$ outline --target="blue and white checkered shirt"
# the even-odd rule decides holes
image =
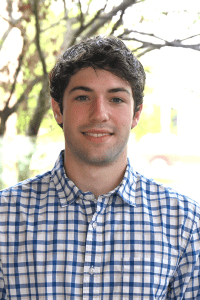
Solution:
[[[128,162],[124,178],[119,186],[109,193],[95,199],[94,194],[81,192],[65,174],[61,153],[53,170],[0,192],[0,299],[15,300],[23,299],[38,300],[83,300],[125,300],[132,299],[137,300],[162,299],[200,299],[200,269],[199,265],[200,241],[199,221],[200,215],[200,209],[195,203],[185,197],[150,180],[133,171]]]

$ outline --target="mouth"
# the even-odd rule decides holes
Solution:
[[[115,134],[113,133],[108,131],[102,130],[90,130],[82,132],[83,136],[89,141],[93,143],[97,143],[98,144],[105,143],[106,141],[106,143],[111,139],[109,138]]]
[[[86,132],[82,132],[83,134],[89,136],[97,138],[105,136],[109,136],[114,134],[112,133],[100,133]]]

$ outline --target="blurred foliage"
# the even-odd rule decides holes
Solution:
[[[178,135],[177,134],[177,110],[173,108],[171,108],[171,120],[170,127],[171,133]]]
[[[29,94],[29,99],[28,99],[22,103],[17,111],[17,119],[16,126],[17,134],[24,135],[28,127],[28,125],[31,119],[34,112],[34,110],[37,104],[37,101],[38,95],[41,89],[42,83],[37,83],[39,84],[35,85],[31,92]]]
[[[144,104],[143,109],[139,123],[133,131],[136,141],[139,141],[141,137],[148,133],[152,133],[152,134],[161,132],[160,113],[160,106],[154,104],[151,108],[146,104]]]

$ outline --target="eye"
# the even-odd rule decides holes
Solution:
[[[112,98],[112,102],[116,103],[116,104],[124,102],[121,98],[115,97],[116,98]]]
[[[80,101],[84,101],[88,100],[88,97],[84,95],[79,95],[81,96],[76,97],[76,100]]]

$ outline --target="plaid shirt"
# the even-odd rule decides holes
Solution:
[[[109,193],[95,198],[91,192],[82,193],[65,174],[61,153],[53,170],[0,192],[0,299],[62,300],[66,299],[75,300],[81,299],[86,300],[113,300],[182,299],[200,299],[200,270],[199,266],[200,238],[199,224],[200,210],[196,204],[187,198],[148,179],[133,171],[128,161],[124,178],[119,186]]]

